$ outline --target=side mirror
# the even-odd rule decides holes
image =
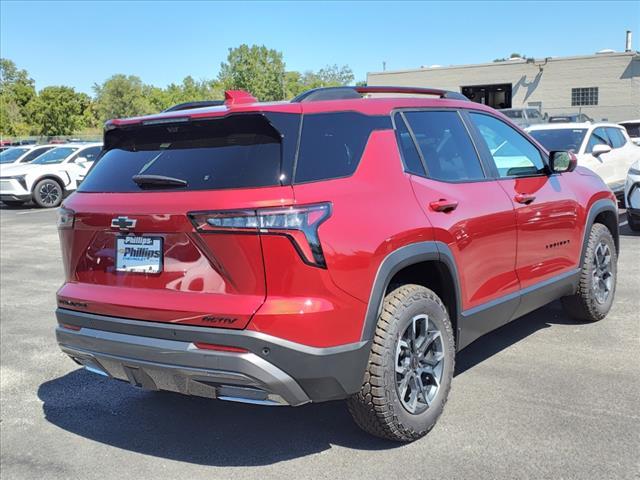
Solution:
[[[597,157],[598,156],[609,152],[612,150],[610,146],[605,144],[598,144],[593,147],[592,151],[592,155]]]
[[[549,157],[549,164],[550,168],[553,173],[558,173],[571,172],[576,169],[577,163],[577,157],[572,152],[564,151],[551,151]]]

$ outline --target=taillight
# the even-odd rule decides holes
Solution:
[[[73,228],[75,216],[75,211],[62,207],[61,206],[58,210],[57,227],[60,229],[64,229]]]
[[[310,265],[325,268],[326,264],[318,234],[318,227],[330,216],[331,210],[330,202],[310,205],[268,208],[253,210],[230,211],[193,212],[188,215],[197,231],[203,233],[222,233],[237,232],[284,235],[290,239],[304,262]]]

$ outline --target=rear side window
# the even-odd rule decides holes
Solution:
[[[477,154],[467,131],[458,113],[454,111],[407,111],[405,116],[413,133],[426,164],[428,177],[436,180],[449,181],[462,181],[477,180],[485,177]]]
[[[149,175],[169,177],[185,181],[187,186],[162,186],[163,190],[200,190],[259,187],[280,185],[282,172],[281,135],[263,115],[246,114],[198,121],[114,129],[105,135],[105,152],[94,166],[80,186],[79,191],[88,192],[138,192],[144,189],[131,179],[137,175]]]
[[[626,139],[624,135],[620,129],[611,127],[612,128],[607,128],[607,132],[613,148],[618,148],[623,147],[626,143]]]
[[[346,177],[351,175],[355,172],[372,131],[378,129],[391,129],[391,124],[389,116],[369,116],[353,112],[335,112],[337,113],[308,114],[303,117],[303,123],[295,175],[295,182],[300,183]]]
[[[402,115],[398,113],[394,117],[396,128],[396,132],[402,155],[406,171],[414,174],[424,176],[426,173],[413,140]]]

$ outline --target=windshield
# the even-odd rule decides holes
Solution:
[[[505,114],[508,117],[514,119],[519,119],[523,118],[523,115],[521,110],[502,110],[501,112]]]
[[[544,146],[548,151],[559,150],[569,150],[574,152],[578,152],[582,143],[587,130],[583,129],[542,129],[530,131],[529,134]]]
[[[32,162],[32,164],[54,164],[63,162],[65,159],[78,150],[78,148],[70,147],[57,147],[45,153]]]
[[[27,148],[10,148],[0,153],[0,164],[12,163],[30,149]]]

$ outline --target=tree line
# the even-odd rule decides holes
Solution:
[[[0,58],[0,137],[15,137],[32,135],[45,136],[73,135],[83,131],[100,128],[106,120],[158,112],[177,104],[192,101],[222,99],[226,89],[245,89],[261,101],[273,101],[290,99],[308,89],[327,86],[340,86],[354,83],[354,74],[348,66],[329,65],[317,71],[296,72],[286,70],[282,52],[263,46],[243,44],[236,48],[230,48],[226,61],[222,62],[218,77],[210,80],[197,80],[188,75],[181,83],[173,83],[164,88],[146,84],[136,75],[115,74],[100,84],[93,84],[93,97],[68,86],[48,86],[36,92],[35,83],[26,70],[20,69],[9,59]]]

